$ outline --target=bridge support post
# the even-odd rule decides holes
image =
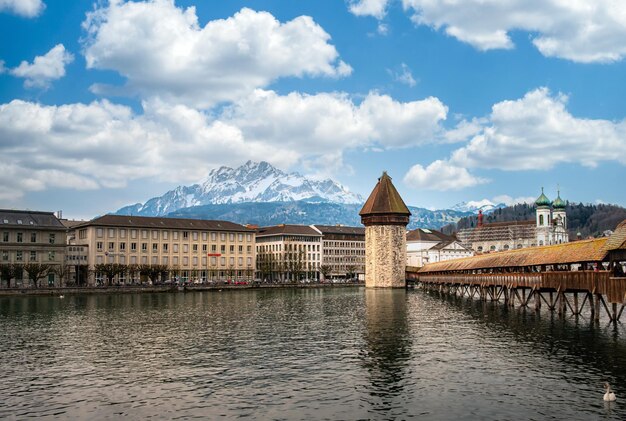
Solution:
[[[541,294],[539,290],[535,291],[535,297],[534,295],[535,301],[535,311],[538,312],[541,310]]]
[[[577,317],[580,313],[579,309],[578,296],[578,292],[574,292],[574,313]]]
[[[589,304],[590,310],[590,316],[593,321],[595,318],[595,306],[593,300],[593,294],[590,292],[588,292],[586,296]]]
[[[596,293],[595,296],[594,304],[595,308],[595,315],[594,319],[595,321],[599,321],[600,315],[600,303],[601,295]]]

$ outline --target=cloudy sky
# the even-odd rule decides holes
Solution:
[[[367,0],[131,1],[0,0],[0,207],[64,211],[65,217],[88,218],[202,180],[213,167],[240,165],[248,160],[267,160],[279,168],[319,178],[330,177],[366,197],[382,171],[387,169],[408,205],[443,209],[462,201],[487,199],[510,202],[538,196],[542,185],[551,199],[559,187],[564,200],[626,204],[622,183],[626,175],[626,3],[609,0],[582,2],[511,0]]]

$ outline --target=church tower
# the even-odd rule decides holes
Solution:
[[[541,246],[550,244],[551,218],[551,202],[545,194],[542,186],[542,193],[535,202],[536,208],[536,221],[537,241],[537,245]]]
[[[383,173],[360,212],[361,221],[365,228],[366,265],[365,270],[365,284],[367,288],[404,288],[406,280],[406,227],[409,221],[410,212],[385,171]]]
[[[552,204],[553,212],[554,231],[553,236],[553,244],[560,244],[568,241],[567,223],[566,208],[566,203],[560,197],[560,191],[558,191],[557,197]]]

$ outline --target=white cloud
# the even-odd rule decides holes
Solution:
[[[329,42],[331,37],[310,17],[304,15],[282,24],[269,13],[243,9],[230,18],[211,21],[204,26],[199,25],[194,6],[184,9],[176,7],[172,0],[155,0],[146,2],[114,2],[89,14],[83,26],[87,32],[84,54],[89,68],[112,69],[127,78],[126,91],[138,94],[145,98],[157,96],[171,103],[183,103],[194,106],[208,107],[222,101],[232,101],[248,94],[255,88],[264,87],[280,77],[290,76],[295,77],[313,76],[342,77],[351,74],[351,67],[339,59],[338,51]],[[96,91],[104,92],[103,86],[97,86]]]
[[[414,188],[430,189],[435,190],[458,190],[480,184],[487,183],[489,180],[471,175],[467,169],[454,165],[446,161],[436,160],[426,167],[417,164],[410,168],[404,177],[404,182],[408,185]]]
[[[352,14],[359,16],[372,16],[378,19],[382,19],[386,15],[386,10],[389,0],[354,0],[349,3],[349,9]]]
[[[6,11],[25,17],[32,18],[37,16],[45,9],[45,4],[40,0],[0,0],[0,12]]]
[[[510,171],[527,170],[546,170],[563,163],[574,163],[593,168],[602,162],[613,161],[626,165],[626,121],[615,122],[606,120],[576,118],[566,110],[567,97],[561,94],[552,96],[545,87],[527,93],[522,99],[505,101],[495,104],[480,133],[473,137],[469,143],[452,154],[451,163],[468,168],[490,168]]]
[[[435,142],[443,131],[439,123],[446,118],[447,108],[436,98],[429,97],[423,100],[402,103],[394,100],[390,97],[373,92],[368,94],[358,106],[344,93],[322,93],[314,95],[307,95],[295,92],[282,96],[272,91],[256,90],[253,94],[227,109],[220,119],[240,128],[246,138],[276,144],[286,148],[299,151],[303,154],[314,154],[335,153],[344,149],[377,145],[388,148],[415,146]]]
[[[74,56],[65,50],[64,44],[58,44],[43,56],[36,56],[32,64],[22,60],[20,65],[10,70],[10,73],[16,77],[25,78],[24,86],[28,88],[48,88],[53,80],[57,80],[65,75],[65,66],[74,61]]]
[[[40,190],[50,187],[89,189],[104,187],[124,187],[129,180],[154,179],[181,182],[195,181],[206,175],[207,168],[224,164],[237,164],[244,160],[262,157],[276,164],[284,164],[294,158],[293,153],[255,142],[245,142],[239,129],[220,122],[214,122],[201,112],[182,106],[172,106],[160,103],[144,104],[145,114],[136,116],[129,107],[112,104],[106,101],[58,106],[47,106],[18,100],[0,106],[0,154],[3,158],[0,168],[0,193],[3,197],[20,196],[26,191]]]
[[[400,71],[396,72],[397,71],[388,70],[388,72],[392,77],[394,81],[404,84],[408,85],[410,87],[414,87],[417,83],[413,76],[411,71],[409,67],[403,62],[400,67],[401,67]]]
[[[357,106],[345,93],[306,95],[297,93],[281,96],[272,91],[256,90],[243,101],[225,108],[222,113],[200,111],[182,104],[174,105],[159,99],[143,100],[143,114],[137,115],[129,107],[113,104],[105,100],[91,103],[50,106],[18,100],[0,106],[0,154],[3,158],[0,192],[5,196],[20,195],[27,191],[56,187],[87,189],[106,187],[123,187],[129,180],[150,179],[184,183],[197,181],[206,175],[207,168],[223,165],[236,165],[248,159],[264,159],[285,169],[298,163],[322,176],[350,169],[343,160],[345,150],[374,147],[391,148],[419,145],[433,141],[433,136],[443,130],[439,124],[446,114],[445,106],[435,99],[401,103],[381,94],[371,93]]]
[[[481,50],[486,50],[499,48],[508,49],[515,47],[508,33],[517,30],[529,31],[534,36],[532,41],[542,54],[549,57],[557,57],[579,62],[608,62],[620,60],[626,55],[626,3],[613,0],[575,1],[550,0],[540,1],[514,0],[468,0],[464,1],[402,0],[404,8],[414,13],[412,19],[415,23],[432,27],[436,29],[444,29],[446,33]]]

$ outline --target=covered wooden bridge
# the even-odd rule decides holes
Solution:
[[[556,245],[512,250],[428,264],[421,268],[407,267],[407,283],[423,288],[435,288],[442,292],[496,301],[503,300],[508,306],[532,306],[539,312],[543,303],[552,311],[557,311],[562,315],[569,312],[578,316],[587,306],[594,320],[598,320],[603,309],[613,323],[619,321],[626,302],[626,279],[623,272],[623,264],[626,260],[626,219],[616,229],[611,237],[578,241]]]

